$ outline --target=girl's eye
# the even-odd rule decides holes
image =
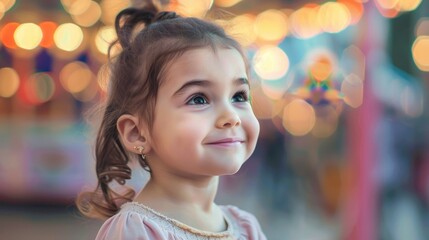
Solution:
[[[247,92],[243,91],[239,91],[241,92],[237,92],[233,97],[232,102],[247,102],[248,100],[248,96]]]
[[[201,105],[208,104],[208,102],[205,96],[201,95],[196,95],[192,97],[187,103],[189,105]]]

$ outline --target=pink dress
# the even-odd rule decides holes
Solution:
[[[122,205],[121,209],[118,213],[107,220],[102,226],[97,235],[96,240],[267,240],[261,229],[259,223],[253,215],[249,213],[232,206],[220,206],[223,212],[228,227],[226,231],[217,233],[198,230],[173,219],[167,217],[142,204],[135,202],[130,202]]]

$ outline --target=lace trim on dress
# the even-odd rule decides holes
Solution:
[[[158,223],[165,229],[178,234],[177,232],[180,228],[182,235],[190,237],[189,233],[202,237],[210,239],[238,239],[239,234],[238,229],[237,223],[231,220],[228,212],[222,207],[221,208],[224,214],[224,218],[227,224],[227,230],[219,233],[205,231],[197,229],[176,220],[168,217],[143,204],[136,202],[127,202],[122,205],[121,208],[124,211],[131,211],[136,212],[143,215],[148,218],[154,220]],[[198,237],[194,239],[199,239]]]

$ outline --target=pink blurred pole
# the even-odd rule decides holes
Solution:
[[[377,185],[375,173],[377,158],[377,153],[378,145],[375,134],[381,108],[380,104],[374,95],[374,90],[372,87],[372,82],[377,80],[371,78],[371,72],[378,67],[377,63],[373,61],[374,53],[380,50],[381,45],[385,45],[381,42],[384,37],[379,35],[385,31],[378,29],[380,19],[374,5],[367,3],[365,14],[362,19],[360,25],[360,41],[359,46],[366,57],[366,67],[364,85],[363,103],[359,108],[348,111],[347,118],[347,159],[349,163],[349,167],[351,179],[347,204],[345,228],[343,240],[374,240],[378,239],[378,234],[377,229],[378,225],[377,202]]]

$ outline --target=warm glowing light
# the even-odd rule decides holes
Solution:
[[[304,39],[313,37],[321,32],[321,29],[317,19],[318,11],[320,6],[313,4],[307,5],[299,9],[293,13],[290,17],[291,26],[291,30],[294,35],[299,38],[304,38]]]
[[[255,114],[255,116],[259,119],[268,119],[272,118],[273,114],[273,103],[263,92],[261,88],[254,88],[252,92],[252,108]]]
[[[17,73],[13,68],[1,68],[0,71],[0,96],[6,98],[13,96],[17,91],[20,83],[18,74]]]
[[[395,8],[398,5],[399,1],[400,0],[376,0],[380,7],[384,8],[385,9],[391,9]]]
[[[82,44],[83,38],[83,33],[80,27],[72,23],[66,23],[61,25],[59,25],[54,34],[54,41],[57,47],[65,51],[71,52],[77,49]]]
[[[62,0],[63,5],[66,11],[72,15],[79,15],[85,12],[89,7],[91,3],[91,0]]]
[[[417,66],[421,71],[425,71],[428,72],[429,70],[429,36],[419,36],[415,41],[413,44],[412,49],[412,53],[414,61]]]
[[[381,15],[387,18],[393,18],[399,15],[399,7],[394,7],[397,6],[397,1],[399,0],[378,0],[374,2],[377,4],[375,4]],[[392,8],[386,8],[382,6],[384,5],[388,6],[394,3],[392,3],[392,1],[396,1],[396,2]],[[387,2],[380,3],[380,1],[385,1]]]
[[[255,20],[254,26],[254,30],[256,34],[260,39],[268,41],[279,41],[283,39],[287,35],[288,31],[288,19],[286,15],[282,12],[278,10],[270,9],[258,14]]]
[[[311,131],[315,125],[316,119],[315,111],[313,107],[305,101],[301,99],[296,99],[291,102],[284,108],[283,117],[283,125],[285,129],[293,135],[297,136],[301,136],[305,135]]]
[[[252,15],[248,14],[243,14],[245,15],[240,15],[236,17],[231,20],[231,25],[227,25],[230,27],[226,27],[227,32],[232,36],[238,40],[243,46],[249,46],[255,41],[256,37],[253,26],[255,19],[256,18]]]
[[[87,87],[83,90],[79,92],[76,93],[72,93],[73,97],[78,100],[83,102],[87,102],[92,100],[96,97],[98,92],[97,83],[96,83],[93,81],[91,81]]]
[[[332,61],[329,57],[322,55],[317,58],[310,66],[310,72],[314,78],[318,81],[322,81],[327,79],[332,73],[333,69],[333,65]]]
[[[49,48],[53,46],[54,42],[54,34],[57,27],[57,24],[53,22],[47,21],[39,24],[43,34],[43,37],[39,45],[45,48]]]
[[[72,15],[74,22],[81,26],[85,27],[89,27],[95,24],[100,18],[102,13],[101,8],[97,2],[91,1],[90,0],[90,4],[86,11],[80,14],[76,15]]]
[[[34,73],[25,83],[25,89],[26,95],[28,99],[31,103],[36,104],[42,103],[50,100],[54,94],[55,90],[55,86],[54,82],[52,78],[49,74],[45,73]]]
[[[422,0],[399,0],[398,6],[401,11],[412,11],[414,10],[421,4]]]
[[[2,2],[0,2],[0,21],[3,17],[5,12],[5,10],[4,6]]]
[[[107,25],[113,25],[117,14],[124,9],[131,6],[131,0],[120,0],[122,1],[114,0],[102,0],[100,4],[102,10],[102,14],[101,18],[103,22]]]
[[[33,23],[24,23],[20,25],[19,25],[15,31],[14,34],[14,38],[16,43],[18,47],[28,50],[31,50],[36,48],[40,43],[43,37],[43,34],[41,28],[37,25]]]
[[[226,8],[231,7],[242,1],[243,0],[215,0],[215,3],[217,6]]]
[[[15,4],[16,2],[16,0],[0,0],[0,5],[2,9],[1,9],[3,12],[4,13],[11,9]],[[0,18],[1,20],[1,16]]]
[[[341,91],[344,97],[344,99],[345,103],[354,108],[358,107],[362,104],[363,100],[363,81],[357,76],[353,74],[351,74],[346,77],[342,83],[341,87]]]
[[[95,38],[95,43],[97,48],[101,53],[106,54],[108,53],[108,51],[110,44],[114,42],[117,38],[117,36],[115,30],[112,26],[105,26],[99,30]]]
[[[338,114],[334,107],[330,105],[323,105],[325,106],[320,106],[315,109],[316,111],[317,118],[316,119],[315,125],[311,132],[314,136],[321,138],[326,138],[330,136],[334,133],[337,128],[338,122]]]
[[[0,31],[0,38],[4,46],[13,49],[17,48],[14,37],[14,34],[19,25],[19,23],[14,22],[10,22],[3,26],[3,27]]]
[[[351,24],[355,24],[359,22],[363,15],[364,11],[364,8],[363,3],[355,0],[338,0],[339,3],[344,4],[344,5],[349,11],[351,15]]]
[[[94,78],[93,74],[87,65],[82,62],[73,62],[66,65],[60,72],[59,78],[62,85],[65,90],[71,93],[77,93],[81,92],[88,87],[88,86]]]
[[[318,12],[318,16],[317,17],[320,25],[325,32],[334,33],[340,32],[346,28],[350,24],[351,20],[351,15],[349,11],[345,5],[341,3],[335,2],[327,2],[321,6]]]
[[[109,65],[107,63],[105,64],[104,64],[100,67],[98,72],[97,75],[97,82],[100,88],[103,92],[107,92],[108,90],[109,83],[110,77]]]
[[[266,80],[274,80],[283,77],[287,72],[289,68],[289,60],[286,54],[283,50],[276,46],[267,45],[262,47],[258,50],[253,58],[253,60],[255,71],[260,77]]]
[[[348,47],[343,51],[341,62],[344,66],[344,70],[348,73],[352,73],[356,75],[361,79],[364,81],[365,79],[365,56],[361,49],[360,49],[354,45],[352,45]]]
[[[176,11],[180,14],[184,16],[200,17],[204,17],[207,12],[211,8],[213,4],[213,0],[197,0],[199,1],[191,0],[177,0],[178,4],[178,8]]]

